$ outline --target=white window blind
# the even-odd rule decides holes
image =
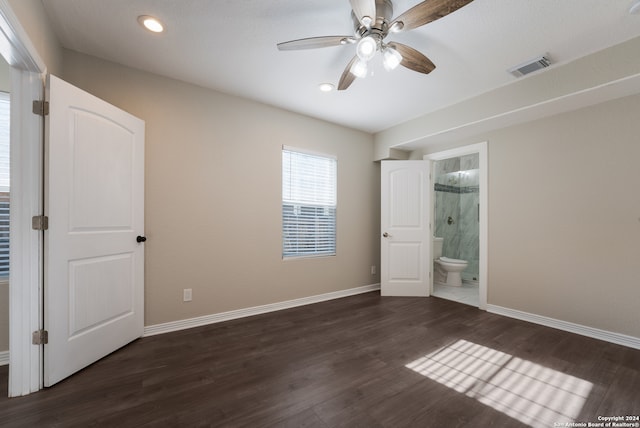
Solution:
[[[283,231],[283,258],[295,257],[336,255],[336,206],[337,202],[336,191],[337,161],[334,157],[316,154],[307,153],[284,147],[282,154],[282,172],[283,176],[282,205]]]
[[[5,278],[9,276],[9,228],[10,180],[9,169],[10,163],[10,134],[9,130],[10,106],[10,99],[8,93],[0,92],[0,278]]]

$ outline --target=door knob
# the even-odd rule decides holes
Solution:
[[[383,235],[383,237],[387,238],[392,236],[388,233],[386,232],[384,232]]]
[[[136,241],[139,243],[145,242],[147,238],[143,236],[137,236]]]

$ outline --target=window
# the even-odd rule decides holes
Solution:
[[[310,153],[287,147],[283,147],[282,156],[282,169],[283,185],[282,202],[283,234],[283,258],[336,255],[336,189],[337,161],[335,157]]]
[[[9,275],[9,223],[10,183],[9,169],[10,163],[9,113],[10,102],[8,93],[0,92],[0,279],[6,279]]]

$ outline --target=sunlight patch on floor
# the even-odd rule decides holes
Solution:
[[[459,340],[453,344],[439,349],[406,365],[410,369],[474,399],[530,426],[551,426],[558,422],[573,422],[580,412],[594,384],[589,382],[491,348],[480,345],[464,340]]]

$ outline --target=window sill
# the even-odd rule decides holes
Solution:
[[[284,261],[304,260],[309,259],[318,259],[336,257],[336,256],[335,252],[334,254],[329,254],[311,255],[289,256],[285,256],[281,259]]]

